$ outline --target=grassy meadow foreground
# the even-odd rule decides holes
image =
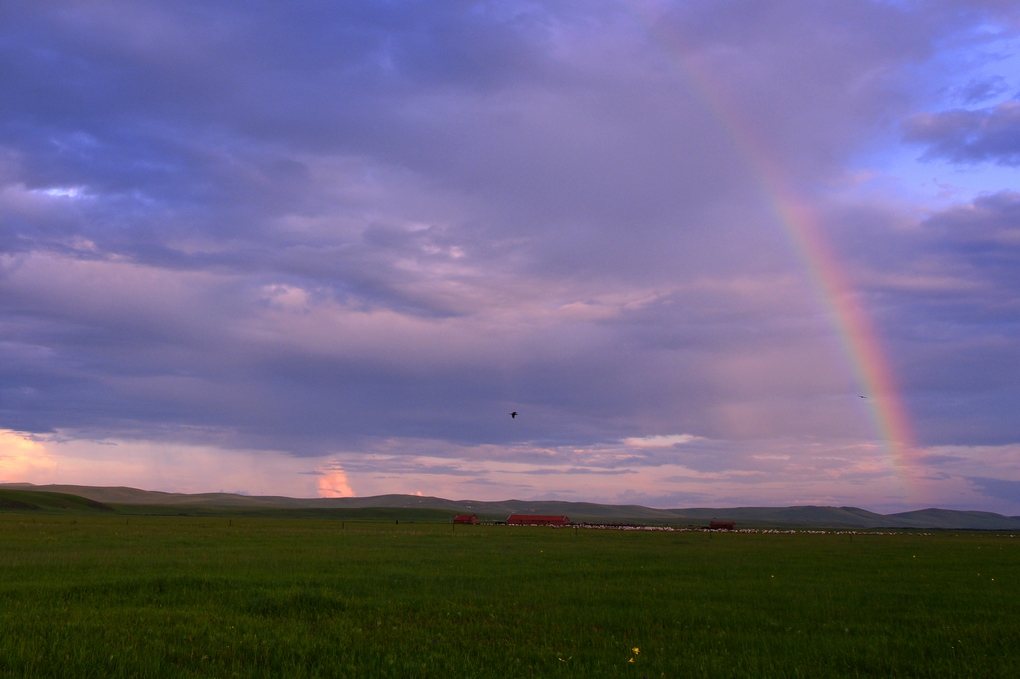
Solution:
[[[195,676],[450,677],[639,677],[1020,676],[1020,539],[1004,534],[865,535],[670,533],[499,527],[312,519],[69,515],[0,513],[0,676],[133,677]]]

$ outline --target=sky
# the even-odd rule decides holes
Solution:
[[[639,0],[440,2],[9,0],[0,6],[0,481],[131,486],[155,490],[335,497],[409,493],[460,499],[561,499],[671,507],[820,504],[898,511],[934,506],[1020,514],[1020,12],[1016,0]]]

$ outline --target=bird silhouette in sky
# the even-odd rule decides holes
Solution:
[[[863,395],[857,395],[862,399],[866,399],[867,397]]]
[[[514,412],[509,413],[512,419],[516,418],[517,414],[517,411],[512,411]]]

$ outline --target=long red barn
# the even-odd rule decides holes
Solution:
[[[506,521],[507,525],[557,526],[565,526],[569,525],[569,520],[567,516],[561,515],[533,515],[511,514]]]
[[[470,524],[474,525],[479,523],[478,517],[475,515],[457,515],[453,520],[453,524]]]

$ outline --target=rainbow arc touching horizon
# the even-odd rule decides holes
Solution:
[[[680,75],[716,121],[750,168],[763,196],[768,200],[776,220],[793,246],[814,286],[818,298],[827,311],[840,340],[845,355],[866,398],[865,404],[879,437],[885,445],[895,472],[905,487],[915,445],[912,429],[900,388],[871,319],[824,235],[817,214],[785,186],[783,171],[751,131],[751,127],[738,118],[734,106],[726,104],[726,97],[699,66],[684,56],[682,47],[659,19],[644,11],[640,4],[633,4],[634,9],[657,42],[668,49]]]

